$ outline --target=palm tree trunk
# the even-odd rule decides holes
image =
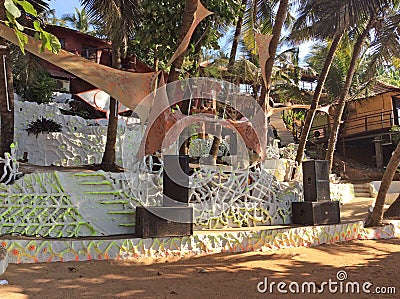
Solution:
[[[116,171],[118,168],[116,164],[116,146],[118,126],[118,114],[117,101],[111,97],[110,99],[109,112],[109,121],[107,129],[107,137],[105,149],[102,159],[101,165],[101,169],[108,171]],[[120,43],[117,41],[113,41],[112,45],[112,64],[113,68],[121,69]]]
[[[397,198],[384,213],[383,217],[384,219],[392,217],[396,217],[396,218],[400,216],[400,194]]]
[[[331,129],[329,138],[328,147],[325,159],[329,161],[329,172],[332,172],[333,160],[334,154],[338,136],[342,117],[343,113],[350,90],[357,65],[357,62],[361,53],[364,43],[367,37],[369,32],[376,22],[375,15],[373,15],[370,20],[367,26],[360,36],[359,35],[353,49],[352,59],[348,69],[345,83],[335,110],[334,119],[333,125]]]
[[[13,81],[10,56],[10,51],[8,47],[5,39],[0,38],[0,57],[1,61],[0,80],[0,116],[1,120],[0,135],[0,156],[3,157],[5,152],[10,152],[10,146],[14,140],[14,98]],[[0,0],[0,20],[6,20],[4,4],[4,0]]]
[[[116,156],[116,149],[117,131],[118,127],[117,106],[117,102],[113,97],[110,98],[109,119],[107,130],[107,138],[106,145],[101,164],[101,168],[106,171],[114,171],[116,168],[116,162],[115,164]]]
[[[381,184],[379,189],[374,208],[372,213],[364,225],[367,227],[377,226],[382,224],[383,218],[383,212],[386,195],[395,173],[400,163],[400,142],[394,151],[383,176]]]
[[[222,127],[221,125],[217,125],[215,134],[212,145],[210,149],[209,155],[212,157],[216,164],[219,151],[219,147],[221,142],[221,139],[220,139],[222,131]]]
[[[180,28],[177,43],[178,47],[182,42],[193,22],[194,15],[195,11],[196,13],[198,0],[186,0],[185,8]],[[185,53],[183,53],[172,63],[168,77],[168,84],[178,80],[180,72],[179,69],[181,69],[185,55]],[[186,155],[189,150],[189,142],[186,138],[179,150],[180,155]],[[182,109],[182,113],[186,115],[188,114],[188,105],[183,104]],[[174,94],[174,91],[168,92]]]
[[[197,8],[197,4],[198,0],[186,0],[185,8],[181,25],[179,30],[179,34],[177,42],[177,46],[179,46],[183,40],[185,36],[192,24],[194,14]],[[168,83],[170,83],[178,80],[180,72],[178,71],[182,66],[185,55],[185,52],[172,63],[168,78]]]
[[[316,109],[319,103],[323,88],[337,49],[342,36],[341,34],[335,36],[330,47],[328,54],[325,61],[324,66],[319,77],[318,82],[316,88],[314,92],[313,99],[310,108],[307,113],[302,130],[299,142],[299,145],[296,157],[296,161],[297,165],[300,165],[302,161],[308,137],[313,121],[315,114]]]
[[[234,65],[237,51],[242,28],[244,11],[246,7],[247,1],[248,0],[242,0],[241,4],[241,8],[236,25],[233,42],[232,45],[229,59],[228,68],[228,69],[232,67]]]
[[[283,24],[286,18],[288,8],[289,0],[281,0],[279,6],[275,19],[275,23],[273,27],[273,31],[272,32],[273,36],[270,42],[269,49],[269,53],[270,57],[266,62],[265,70],[267,83],[265,81],[265,96],[262,91],[263,96],[260,100],[263,108],[267,111],[269,106],[269,96],[271,88],[271,84],[272,72],[276,54],[277,49],[280,39],[281,32],[282,30]]]

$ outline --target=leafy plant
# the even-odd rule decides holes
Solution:
[[[392,126],[390,129],[390,130],[392,137],[392,141],[394,145],[397,145],[399,143],[400,139],[400,127],[398,126]]]
[[[61,132],[62,130],[62,125],[58,123],[53,120],[50,120],[42,117],[42,118],[35,121],[31,122],[25,130],[28,132],[28,135],[33,134],[37,135],[36,136],[37,138],[40,133],[48,132],[46,133],[55,132]]]
[[[17,91],[22,97],[31,102],[35,102],[40,104],[43,103],[47,103],[51,102],[53,98],[53,94],[57,89],[57,84],[56,80],[51,77],[48,73],[44,71],[40,71],[37,75],[36,80],[32,82],[28,83],[28,85],[20,88]]]

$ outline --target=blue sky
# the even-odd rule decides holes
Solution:
[[[63,15],[67,13],[72,13],[75,11],[74,7],[76,7],[80,8],[80,1],[78,0],[51,0],[49,3],[50,8],[56,10],[56,13],[57,17],[61,18],[62,16]]]
[[[65,14],[68,13],[74,13],[75,11],[75,7],[81,8],[80,1],[78,0],[50,0],[49,4],[51,9],[55,9],[57,17],[60,18]],[[309,52],[309,48],[311,45],[311,43],[304,43],[300,48],[300,59],[303,60],[305,55]],[[226,50],[230,48],[230,45],[226,45],[227,41],[227,37],[221,39],[220,44],[222,48],[222,50]]]

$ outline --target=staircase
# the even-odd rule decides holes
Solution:
[[[353,184],[355,193],[355,198],[372,198],[372,197],[369,190],[369,184],[367,183],[356,183],[358,184]]]
[[[281,146],[286,146],[291,143],[294,143],[293,135],[292,132],[287,129],[282,118],[280,113],[276,113],[270,116],[270,124],[276,129],[279,139],[280,137],[280,142]]]

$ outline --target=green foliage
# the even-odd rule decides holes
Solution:
[[[381,66],[377,68],[377,79],[384,82],[395,86],[399,86],[400,88],[400,69],[392,66],[392,67]]]
[[[130,45],[130,50],[137,55],[139,59],[152,65],[155,57],[159,59],[161,69],[165,66],[166,62],[171,58],[177,47],[177,42],[179,29],[185,7],[185,0],[173,0],[161,1],[143,0],[140,4],[143,10],[141,23]],[[219,49],[218,40],[227,30],[227,25],[233,23],[239,10],[240,1],[236,0],[219,1],[221,0],[203,0],[202,2],[205,7],[214,14],[206,18],[197,26],[188,49],[189,59],[194,60],[198,60],[202,47],[215,49]]]
[[[291,129],[293,129],[293,124],[296,123],[300,123],[303,121],[304,121],[306,113],[305,110],[299,109],[292,109],[294,110],[289,110],[284,113],[283,115],[283,119],[286,125]]]
[[[25,130],[28,132],[28,135],[32,134],[36,135],[37,138],[40,133],[61,132],[62,130],[62,125],[52,120],[47,119],[42,117],[41,119],[37,119],[37,120],[30,123]]]
[[[86,33],[89,31],[89,27],[90,23],[86,13],[85,7],[81,10],[79,10],[76,6],[75,8],[75,13],[71,14],[66,14],[62,16],[62,20],[71,24],[73,29],[75,29],[81,32]]]
[[[398,126],[395,126],[391,127],[390,131],[392,134],[392,141],[394,145],[397,145],[400,141],[400,127]]]
[[[16,92],[25,99],[31,102],[35,102],[40,104],[45,103],[51,102],[53,98],[53,94],[57,89],[57,85],[56,80],[51,77],[47,72],[43,71],[39,71],[36,75],[36,80],[32,82],[25,86],[23,86],[20,84],[16,84]]]
[[[22,9],[33,21],[33,28],[27,28],[31,30],[35,32],[34,37],[42,41],[41,51],[44,51],[46,49],[54,53],[60,52],[61,46],[57,38],[53,35],[43,29],[38,19],[37,20],[38,15],[37,10],[31,2],[33,1],[17,0],[4,0],[4,8],[5,6],[7,20],[5,20],[5,24],[13,28],[19,42],[20,49],[24,54],[24,48],[28,41],[27,37],[24,33],[26,27],[21,24],[24,20],[20,21],[18,19],[26,17],[21,12]],[[36,3],[35,5],[40,5]]]

